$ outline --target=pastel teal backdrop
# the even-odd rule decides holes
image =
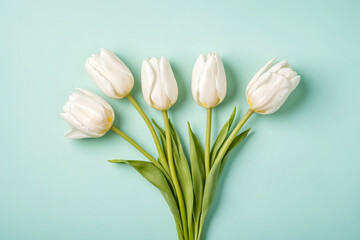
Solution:
[[[258,69],[274,56],[280,59],[288,59],[292,66],[302,77],[300,84],[280,110],[271,116],[254,115],[245,125],[252,128],[251,134],[231,156],[224,171],[205,229],[205,240],[230,239],[265,240],[360,240],[360,160],[359,156],[360,132],[360,80],[358,71],[360,67],[360,5],[358,1],[114,1],[89,1],[1,0],[0,7],[1,134],[0,140],[0,240],[49,240],[176,239],[176,229],[170,212],[160,193],[129,166],[108,163],[107,159],[144,159],[142,155],[112,131],[100,139],[68,140],[62,137],[69,127],[59,115],[71,91],[78,87],[91,90],[105,97],[90,78],[84,68],[85,59],[103,47],[115,52],[130,68],[135,78],[134,96],[149,115],[161,123],[161,114],[147,107],[141,93],[140,80],[140,68],[142,60],[148,57],[166,55],[172,65],[179,87],[179,99],[169,113],[188,152],[187,121],[191,123],[197,135],[204,145],[206,112],[193,101],[190,88],[192,66],[199,54],[216,51],[222,56],[228,80],[228,92],[225,100],[213,113],[213,137],[236,105],[238,110],[237,121],[247,110],[245,89],[248,82]],[[127,100],[115,100],[106,98],[116,110],[115,124],[156,156],[156,150],[145,124]]]

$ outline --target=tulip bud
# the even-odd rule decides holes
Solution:
[[[83,138],[95,138],[103,136],[111,127],[113,123],[114,119],[114,113],[113,109],[106,101],[96,94],[86,90],[80,89],[76,89],[80,92],[74,93],[70,96],[68,101],[63,108],[64,113],[61,113],[61,115],[66,122],[72,126],[71,130],[65,134],[66,138],[78,139]]]
[[[222,102],[226,95],[226,77],[224,67],[221,59],[217,53],[210,53],[205,56],[201,54],[195,62],[192,74],[192,94],[195,101],[201,106],[208,108],[212,108],[216,106]]]
[[[169,109],[176,101],[178,96],[178,89],[176,81],[171,67],[167,59],[163,56],[159,58],[152,57],[154,58],[145,59],[142,64],[141,72],[142,88],[143,95],[146,101],[151,107],[161,111],[165,111]]]
[[[277,58],[273,58],[262,68],[257,72],[249,83],[246,90],[246,97],[251,110],[252,109],[255,112],[262,114],[269,114],[273,113],[279,109],[293,90],[295,89],[298,84],[300,80],[300,76],[294,71],[290,67],[287,61],[282,61],[274,65],[273,64],[276,59]]]
[[[100,54],[95,54],[88,58],[85,64],[85,68],[91,77],[102,91],[111,98],[120,99],[125,97],[129,95],[134,85],[134,79],[132,74],[128,68],[118,57],[108,50],[101,48],[100,50]]]

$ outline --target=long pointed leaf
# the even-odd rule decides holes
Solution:
[[[199,226],[200,217],[201,209],[203,198],[203,193],[205,181],[204,155],[202,147],[194,133],[192,131],[189,122],[188,125],[189,138],[190,148],[190,158],[192,169],[192,177],[194,192],[195,199],[194,208],[194,225],[195,225],[194,229],[195,235],[197,235]]]
[[[179,240],[184,240],[183,232],[182,228],[181,223],[180,223],[175,219],[177,231],[178,237]]]
[[[168,204],[171,211],[177,221],[181,224],[180,214],[178,206],[172,191],[165,177],[161,171],[150,162],[133,160],[109,160],[109,162],[116,163],[124,163],[130,165],[136,169],[141,175],[157,188],[158,188],[164,197],[164,198]]]
[[[193,235],[193,208],[194,202],[193,187],[189,165],[188,161],[184,153],[181,143],[181,141],[171,121],[169,121],[171,130],[173,148],[174,160],[176,168],[176,172],[178,177],[182,193],[184,198],[187,218],[188,223],[189,235]]]
[[[209,173],[206,179],[204,190],[203,198],[201,215],[200,218],[198,235],[198,239],[201,239],[201,236],[204,223],[209,209],[213,201],[215,193],[217,183],[219,179],[219,175],[221,164],[219,164],[220,160],[214,164]]]
[[[160,139],[163,151],[166,159],[167,159],[167,155],[166,152],[167,154],[166,141],[166,137],[165,137],[166,135],[164,129],[163,129],[156,123],[154,119],[152,119],[152,121],[159,133],[160,137]]]
[[[232,143],[230,144],[229,148],[225,154],[225,155],[222,161],[221,165],[220,174],[221,174],[224,167],[226,163],[228,157],[230,153],[234,148],[240,144],[242,140],[246,137],[251,129],[252,128],[250,128],[236,136]]]
[[[200,222],[200,226],[198,236],[200,238],[207,213],[214,199],[215,194],[218,181],[220,177],[222,170],[223,170],[226,158],[232,149],[238,145],[247,135],[250,130],[251,129],[248,129],[240,134],[234,139],[226,153],[226,154],[223,159],[222,159],[214,164],[210,171],[209,175],[207,176],[204,189],[204,193],[202,207]]]
[[[214,143],[210,153],[211,166],[213,165],[217,154],[222,145],[225,140],[229,130],[230,129],[234,119],[236,111],[236,105],[230,117],[226,123],[224,124],[217,137]]]

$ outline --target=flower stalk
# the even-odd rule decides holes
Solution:
[[[170,172],[171,177],[173,181],[176,193],[178,200],[183,229],[184,237],[185,240],[188,240],[188,232],[186,215],[184,201],[179,182],[177,178],[174,161],[173,157],[172,144],[170,129],[169,119],[168,116],[167,111],[162,111],[164,123],[166,136],[167,151],[168,161]]]
[[[207,177],[210,171],[210,149],[211,131],[211,126],[212,112],[212,108],[207,108],[207,117],[206,130],[206,134],[204,159],[205,163],[205,167],[206,177]]]
[[[215,164],[223,159],[225,155],[231,144],[242,127],[251,116],[254,112],[253,110],[249,109],[243,117],[239,122],[235,128],[231,133],[220,149],[218,154],[215,160],[214,164]]]
[[[158,161],[157,161],[145,150],[137,143],[135,141],[122,131],[113,125],[111,128],[111,130],[118,134],[133,146],[148,159],[165,175],[165,177],[169,179],[170,181],[170,178],[168,174],[164,169],[159,163]]]
[[[159,161],[168,173],[169,171],[169,167],[167,161],[166,163],[166,158],[163,151],[162,150],[159,140],[154,128],[149,119],[145,113],[130,93],[127,97],[127,98],[130,102],[135,108],[139,113],[145,122],[148,127],[150,131],[157,149],[159,156]]]
[[[278,110],[299,83],[300,77],[290,66],[288,62],[284,61],[274,64],[276,59],[272,59],[253,76],[246,89],[246,99],[249,105],[249,109],[231,132],[230,130],[235,116],[236,107],[222,128],[211,147],[212,109],[220,104],[225,99],[227,88],[225,70],[220,56],[216,53],[211,53],[199,56],[194,65],[192,76],[192,95],[197,104],[205,108],[207,113],[206,124],[205,147],[201,145],[189,126],[190,160],[184,153],[180,137],[175,128],[169,120],[168,109],[174,105],[178,97],[178,86],[169,61],[163,56],[159,58],[154,57],[145,59],[142,64],[141,71],[142,92],[145,100],[149,106],[162,112],[165,130],[155,123],[158,133],[141,107],[131,94],[134,84],[134,78],[128,67],[114,54],[108,50],[101,49],[99,54],[92,55],[86,62],[85,67],[89,74],[105,95],[114,99],[127,98],[139,113],[145,122],[153,138],[159,157],[155,158],[125,133],[113,125],[115,116],[114,111],[110,104],[95,93],[82,89],[72,93],[64,107],[61,115],[72,128],[64,136],[71,139],[87,138],[96,138],[101,137],[111,130],[122,137],[146,157],[150,161],[115,159],[108,161],[114,163],[121,163],[130,165],[162,193],[174,217],[179,240],[201,240],[204,224],[209,210],[214,199],[217,184],[229,153],[247,136],[250,129],[238,133],[254,112],[261,114],[271,114]]]

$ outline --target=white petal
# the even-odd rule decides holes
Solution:
[[[252,98],[251,100],[253,104],[252,109],[261,114],[270,114],[276,111],[284,102],[290,93],[291,93],[289,81],[283,76],[279,74],[275,73],[269,73],[263,74],[268,77],[266,83],[258,87],[251,96]]]
[[[148,58],[142,62],[141,73],[142,90],[143,96],[148,105],[152,106],[152,104],[150,100],[150,96],[152,91],[153,86],[155,83],[155,74],[151,65]]]
[[[60,114],[63,119],[70,125],[75,127],[76,125],[74,124],[77,124],[71,116],[71,114],[67,113],[62,113]],[[80,124],[79,126],[81,126]]]
[[[133,76],[131,72],[125,64],[115,55],[111,52],[105,49],[101,49],[100,60],[104,70],[104,74],[113,87],[115,92],[118,99],[125,97],[130,93],[134,85],[134,81]]]
[[[192,88],[192,94],[195,101],[200,105],[202,105],[201,104],[199,100],[199,85],[201,73],[203,70],[205,62],[205,58],[204,55],[200,54],[200,55],[197,59],[194,65],[192,73],[192,84],[191,82]]]
[[[291,79],[293,75],[293,70],[291,68],[287,67],[283,68],[282,68],[277,71],[277,73],[282,75],[288,79]]]
[[[287,62],[288,61],[281,61],[272,67],[266,72],[262,73],[252,84],[253,85],[247,87],[246,95],[250,108],[256,112],[262,114],[270,114],[278,110],[283,104],[290,94],[295,88],[298,84],[300,80],[300,76],[297,76],[297,73],[292,70]]]
[[[64,113],[68,113],[69,112],[70,102],[69,101],[67,102],[66,103],[63,107],[62,110],[63,108]]]
[[[66,112],[61,114],[64,120],[72,126],[73,130],[67,133],[65,137],[72,138],[97,137],[104,135],[111,127],[114,119],[114,113],[112,108],[107,102],[97,95],[89,91],[81,89],[78,89],[78,93],[73,93],[64,108]]]
[[[71,114],[75,116],[79,121],[83,123],[85,121],[83,120],[92,121],[101,121],[105,118],[106,118],[104,109],[103,105],[92,98],[88,96],[83,96],[83,97],[75,101],[71,106]]]
[[[154,108],[158,110],[163,111],[168,110],[168,109],[171,105],[170,99],[168,97],[161,86],[161,82],[159,81],[157,81],[151,93],[150,99],[151,105]]]
[[[278,72],[280,69],[285,68],[289,66],[288,62],[285,60],[284,60],[280,62],[271,67],[268,71],[269,72]]]
[[[79,88],[76,88],[78,91],[84,94],[93,98],[98,102],[100,103],[106,108],[110,110],[114,110],[113,109],[109,103],[102,98],[96,94],[88,90],[83,89]]]
[[[68,131],[64,136],[66,138],[72,139],[76,139],[89,138],[93,136],[90,136],[76,129],[72,129]]]
[[[104,100],[96,94],[86,90],[78,89],[81,93],[79,94],[83,94],[81,98],[79,98],[73,103],[71,108],[71,112],[74,118],[75,118],[90,131],[93,133],[107,131],[111,126],[113,122],[114,118],[114,112],[112,107]],[[84,131],[83,129],[80,130]]]
[[[126,96],[130,93],[132,89],[134,84],[134,80],[132,74],[126,65],[115,55],[111,52],[105,49],[100,49],[100,55],[96,54],[91,56],[86,62],[85,67],[89,74],[102,91],[108,96],[112,98],[118,99],[122,98]]]
[[[219,103],[219,99],[216,87],[217,69],[217,63],[215,58],[213,57],[209,57],[207,54],[208,58],[207,61],[206,59],[205,65],[200,78],[199,89],[199,100],[203,106],[207,108],[211,108],[215,106]]]
[[[274,58],[269,61],[256,73],[248,84],[247,86],[246,93],[251,86],[252,88],[252,86],[258,79],[258,78],[270,68],[276,60],[278,58]]]
[[[81,94],[80,94],[76,92],[72,92],[70,96],[69,97],[69,101],[67,102],[72,102],[76,100],[77,98],[81,97]]]
[[[108,50],[103,48],[101,48],[100,51],[100,56],[101,62],[106,70],[111,72],[116,69],[116,70],[120,70],[123,74],[127,75],[128,77],[133,79],[133,76],[131,72],[128,67],[124,64],[122,60],[115,55],[115,54]]]
[[[96,69],[94,65],[91,65],[90,61],[88,60],[85,65],[85,67],[87,71],[90,76],[101,90],[108,96],[112,98],[118,99],[119,98],[116,94],[113,86],[108,79],[106,79],[104,75],[97,69]]]
[[[94,135],[94,133],[90,131],[80,122],[70,114],[66,114],[62,113],[61,115],[64,120],[71,126],[75,129],[77,129],[82,132],[87,134],[89,136]]]
[[[301,76],[298,75],[294,77],[290,80],[291,90],[292,91],[297,87],[300,81]]]
[[[164,90],[166,95],[169,99],[172,105],[176,102],[178,95],[178,90],[177,83],[175,78],[171,67],[170,64],[166,58],[167,57],[162,56],[160,60],[159,66],[160,68],[160,78],[162,81],[162,87]]]
[[[215,57],[217,64],[217,72],[216,83],[216,87],[218,94],[219,99],[219,103],[222,102],[226,95],[227,87],[226,76],[223,63],[219,55],[216,52]]]

